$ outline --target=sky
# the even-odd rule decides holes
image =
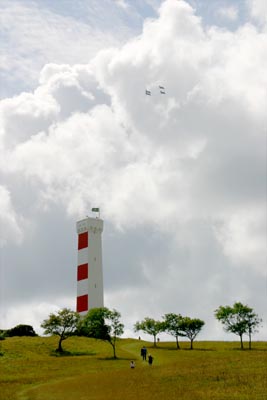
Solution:
[[[31,0],[0,1],[0,253],[0,328],[7,329],[22,323],[31,325],[42,335],[40,324],[50,313],[66,307],[76,310],[77,222],[91,214],[91,207],[100,207],[104,222],[103,243],[104,300],[106,307],[120,311],[125,328],[124,337],[137,337],[132,325],[146,317],[158,319],[170,312],[204,320],[205,325],[198,338],[202,340],[239,340],[236,336],[225,332],[213,315],[216,308],[239,301],[250,306],[264,320],[254,340],[267,340],[266,203],[267,65],[267,4],[265,0],[81,0]],[[166,94],[160,94],[159,86],[164,86]],[[161,335],[163,340],[172,338]]]

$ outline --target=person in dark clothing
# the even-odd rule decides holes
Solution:
[[[150,364],[151,366],[153,362],[153,358],[151,354],[149,354],[148,359],[149,366]]]
[[[141,356],[143,360],[144,358],[144,349],[142,346],[141,351]]]
[[[146,360],[147,352],[147,350],[145,346],[143,346],[141,350],[141,356],[143,360]]]

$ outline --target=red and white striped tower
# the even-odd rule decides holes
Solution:
[[[103,220],[96,218],[87,217],[87,218],[77,222],[78,246],[77,286],[77,305],[76,309],[79,314],[84,315],[91,309],[97,307],[104,307],[103,292],[103,283],[102,260],[102,244],[101,235],[103,231]]]

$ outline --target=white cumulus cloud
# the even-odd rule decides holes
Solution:
[[[265,24],[266,26],[267,22],[267,4],[265,0],[247,0],[248,6],[252,16],[254,18],[261,23]]]
[[[0,247],[6,246],[7,242],[18,244],[22,243],[23,237],[23,220],[22,216],[18,215],[12,203],[10,192],[4,186],[0,186]]]

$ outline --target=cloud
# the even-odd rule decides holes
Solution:
[[[19,312],[20,318],[20,323],[23,324],[30,325],[37,328],[35,328],[36,333],[42,335],[44,331],[40,326],[40,323],[46,318],[47,318],[50,313],[56,313],[59,309],[58,305],[47,303],[39,303],[41,304],[31,303],[33,304],[22,305],[18,305],[9,309],[9,315],[3,315],[1,319],[2,324],[8,329],[12,328],[17,325],[17,316]],[[66,307],[66,301],[63,306]]]
[[[247,0],[247,3],[252,17],[256,20],[262,24],[266,25],[267,23],[267,4],[265,0]]]
[[[219,239],[223,246],[225,254],[231,258],[238,266],[250,264],[264,276],[266,272],[266,253],[264,250],[266,243],[265,239],[266,229],[266,214],[263,208],[258,210],[253,208],[250,210],[249,207],[238,211],[228,219],[225,224],[219,226],[217,230]]]
[[[74,221],[87,215],[92,206],[100,206],[105,222],[105,297],[107,304],[135,317],[142,313],[160,316],[178,306],[179,312],[202,317],[212,325],[213,312],[217,305],[237,300],[251,302],[262,311],[264,292],[260,292],[258,301],[252,296],[265,273],[264,263],[266,231],[266,159],[265,140],[267,36],[253,25],[247,24],[232,32],[215,27],[204,28],[201,20],[187,2],[167,0],[160,7],[156,18],[146,20],[141,34],[123,45],[102,50],[88,64],[50,63],[42,68],[37,89],[0,101],[2,155],[0,166],[7,190],[11,193],[12,203],[8,199],[8,214],[20,212],[24,218],[35,221],[34,230],[37,243],[29,266],[23,264],[20,274],[33,298],[46,303],[46,294],[55,304],[55,299],[75,296],[73,288],[75,277],[70,272],[76,250],[70,244],[67,252],[61,246],[50,259],[49,246],[64,241],[59,232],[73,232],[64,238],[69,244],[75,241]],[[15,253],[13,257],[26,260],[34,233],[24,240],[23,254]],[[40,273],[43,279],[40,292],[30,282],[37,280]],[[30,204],[21,201],[22,195],[17,184],[18,179]],[[66,275],[67,264],[68,278],[58,294],[62,274]],[[35,268],[40,256],[48,266]],[[57,270],[57,277],[48,285],[51,272]],[[166,94],[160,94],[160,85],[165,87]],[[145,89],[151,90],[151,96],[145,96]],[[17,286],[9,280],[9,286]]]
[[[119,8],[120,7],[124,9],[125,9],[129,8],[129,4],[124,0],[115,0],[116,6],[117,4]]]
[[[18,215],[13,206],[10,193],[6,187],[0,185],[0,224],[1,228],[0,233],[0,249],[7,244],[7,242],[11,243],[20,244],[23,239],[23,231],[22,226],[24,221],[22,216]]]
[[[113,1],[108,1],[103,4],[99,2],[90,3],[90,6],[81,2],[71,11],[72,5],[67,3],[63,10],[55,4],[50,5],[46,2],[30,2],[22,0],[0,4],[1,18],[1,27],[0,34],[3,50],[1,60],[0,77],[6,83],[1,88],[1,97],[8,96],[8,91],[16,94],[23,90],[28,90],[33,88],[38,80],[40,71],[45,64],[50,62],[75,64],[76,63],[87,63],[100,49],[122,43],[130,37],[136,29],[134,25],[136,16],[130,20],[132,26],[126,26],[123,22],[123,16],[116,10]],[[110,19],[114,25],[111,33]]]
[[[217,12],[218,16],[222,18],[227,19],[230,21],[236,21],[238,18],[238,8],[234,6],[231,6],[227,7],[219,8]]]
[[[59,107],[54,99],[51,95],[47,95],[41,90],[37,89],[35,93],[23,93],[12,99],[5,99],[1,101],[0,110],[1,125],[2,127],[1,132],[2,146],[8,147],[12,146],[12,147],[21,142],[24,142],[29,139],[40,131],[48,128],[53,121],[59,111]]]

